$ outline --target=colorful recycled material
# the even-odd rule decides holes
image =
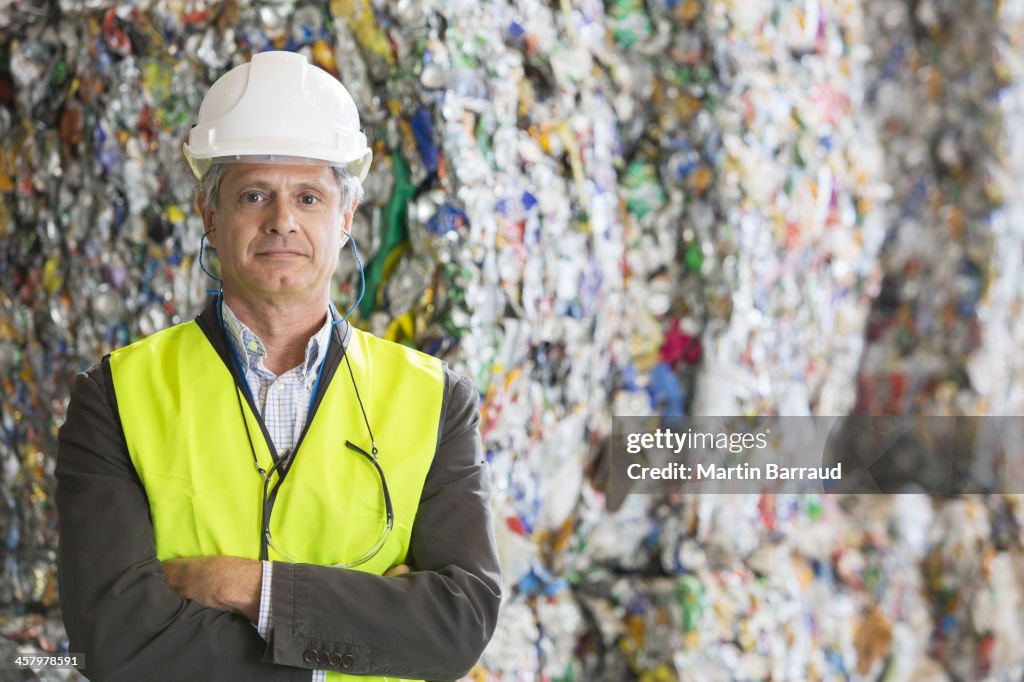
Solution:
[[[1024,410],[1021,244],[1024,240],[1024,0],[991,3],[818,0],[512,1],[204,0],[0,0],[0,654],[67,651],[56,591],[55,443],[74,377],[111,350],[197,314],[211,284],[199,266],[201,222],[193,209],[195,185],[179,150],[209,83],[254,53],[271,49],[297,50],[344,82],[357,103],[375,158],[352,230],[365,266],[367,291],[353,320],[374,333],[443,358],[477,383],[506,595],[496,635],[469,680],[1019,680],[1024,669],[1020,571],[1024,509],[1016,496],[625,495],[603,483],[613,415],[1021,414]],[[352,304],[360,288],[354,260],[343,254],[331,296],[341,308]]]

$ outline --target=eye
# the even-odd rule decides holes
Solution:
[[[262,193],[255,191],[248,191],[243,193],[242,198],[245,203],[255,204],[256,203],[260,203],[265,199]]]
[[[320,202],[320,198],[318,196],[311,194],[304,194],[300,196],[300,203],[308,206],[312,206],[317,204]]]

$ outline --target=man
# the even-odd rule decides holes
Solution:
[[[490,523],[474,387],[438,360],[356,330],[329,304],[329,289],[371,159],[353,102],[342,84],[295,53],[268,52],[224,75],[208,92],[184,152],[201,183],[196,202],[221,265],[222,291],[199,317],[114,352],[77,379],[60,437],[57,500],[61,529],[59,562],[62,609],[72,651],[86,653],[86,674],[95,680],[275,680],[457,678],[471,669],[493,632],[500,600],[500,575]]]

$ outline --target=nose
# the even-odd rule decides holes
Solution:
[[[268,212],[265,228],[268,233],[284,235],[298,231],[298,224],[295,209],[287,200],[278,198],[273,201],[272,210]]]

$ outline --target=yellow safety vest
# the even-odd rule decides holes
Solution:
[[[274,462],[258,421],[235,384],[229,370],[195,321],[174,326],[112,353],[110,363],[117,402],[130,456],[148,495],[157,559],[210,555],[229,555],[259,559],[264,483],[254,464],[249,435],[260,466],[269,472]],[[332,565],[353,561],[364,555],[378,540],[385,517],[380,478],[370,462],[344,445],[347,439],[370,453],[370,440],[346,364],[342,359],[306,431],[273,504],[270,527],[274,542],[287,554],[305,563]],[[436,448],[444,387],[443,366],[438,359],[353,329],[347,349],[355,381],[373,431],[394,509],[394,528],[378,554],[355,569],[380,574],[405,561],[422,487]],[[384,679],[327,672],[330,680]],[[269,559],[284,560],[270,547]]]

